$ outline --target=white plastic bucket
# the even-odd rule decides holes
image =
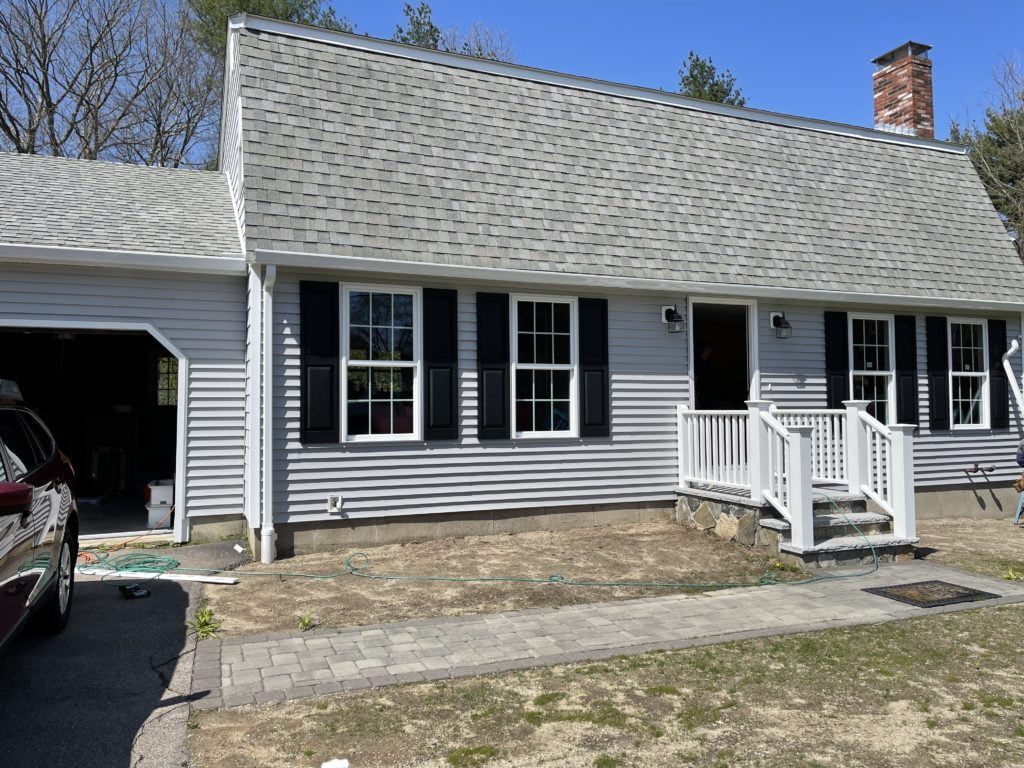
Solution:
[[[174,501],[174,483],[173,479],[165,479],[161,480],[155,480],[148,483],[149,493],[148,502],[153,505],[171,505]]]
[[[151,529],[154,528],[171,528],[171,504],[157,504],[151,503],[146,505],[147,513],[147,527]]]

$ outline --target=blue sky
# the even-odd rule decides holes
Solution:
[[[933,45],[937,136],[946,138],[951,117],[980,116],[1001,57],[1024,54],[1024,2],[1017,0],[964,2],[907,0],[882,2],[874,0],[701,0],[611,2],[604,0],[506,0],[502,2],[435,0],[431,3],[438,26],[466,28],[475,20],[505,32],[512,42],[517,63],[624,83],[676,90],[679,68],[689,50],[714,58],[715,64],[732,70],[751,107],[868,126],[872,124],[870,59],[910,39]],[[331,0],[338,12],[355,22],[357,31],[388,39],[403,18],[401,0]]]

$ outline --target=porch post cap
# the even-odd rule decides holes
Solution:
[[[872,401],[866,400],[845,400],[841,403],[846,407],[866,408]]]
[[[749,407],[755,407],[763,409],[767,409],[773,404],[772,401],[762,400],[748,400],[744,403]]]
[[[894,425],[889,425],[888,427],[890,431],[905,434],[911,434],[918,428],[917,425],[909,424],[896,424]]]

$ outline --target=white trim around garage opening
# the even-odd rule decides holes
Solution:
[[[116,322],[69,320],[65,322],[57,320],[31,320],[0,317],[0,328],[21,328],[37,330],[99,330],[115,332],[146,332],[178,359],[178,402],[176,424],[175,483],[175,510],[173,533],[175,542],[188,542],[190,531],[188,523],[186,491],[186,448],[188,409],[189,359],[179,348],[151,324],[140,322]]]

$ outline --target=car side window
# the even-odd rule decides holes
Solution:
[[[17,413],[11,410],[0,410],[0,442],[4,443],[11,463],[15,481],[19,481],[28,475],[40,465],[41,459],[33,440],[29,435]]]
[[[53,455],[55,448],[55,444],[53,439],[47,428],[32,414],[25,412],[21,412],[20,415],[28,431],[34,438],[39,451],[39,462],[40,464],[50,459]]]

